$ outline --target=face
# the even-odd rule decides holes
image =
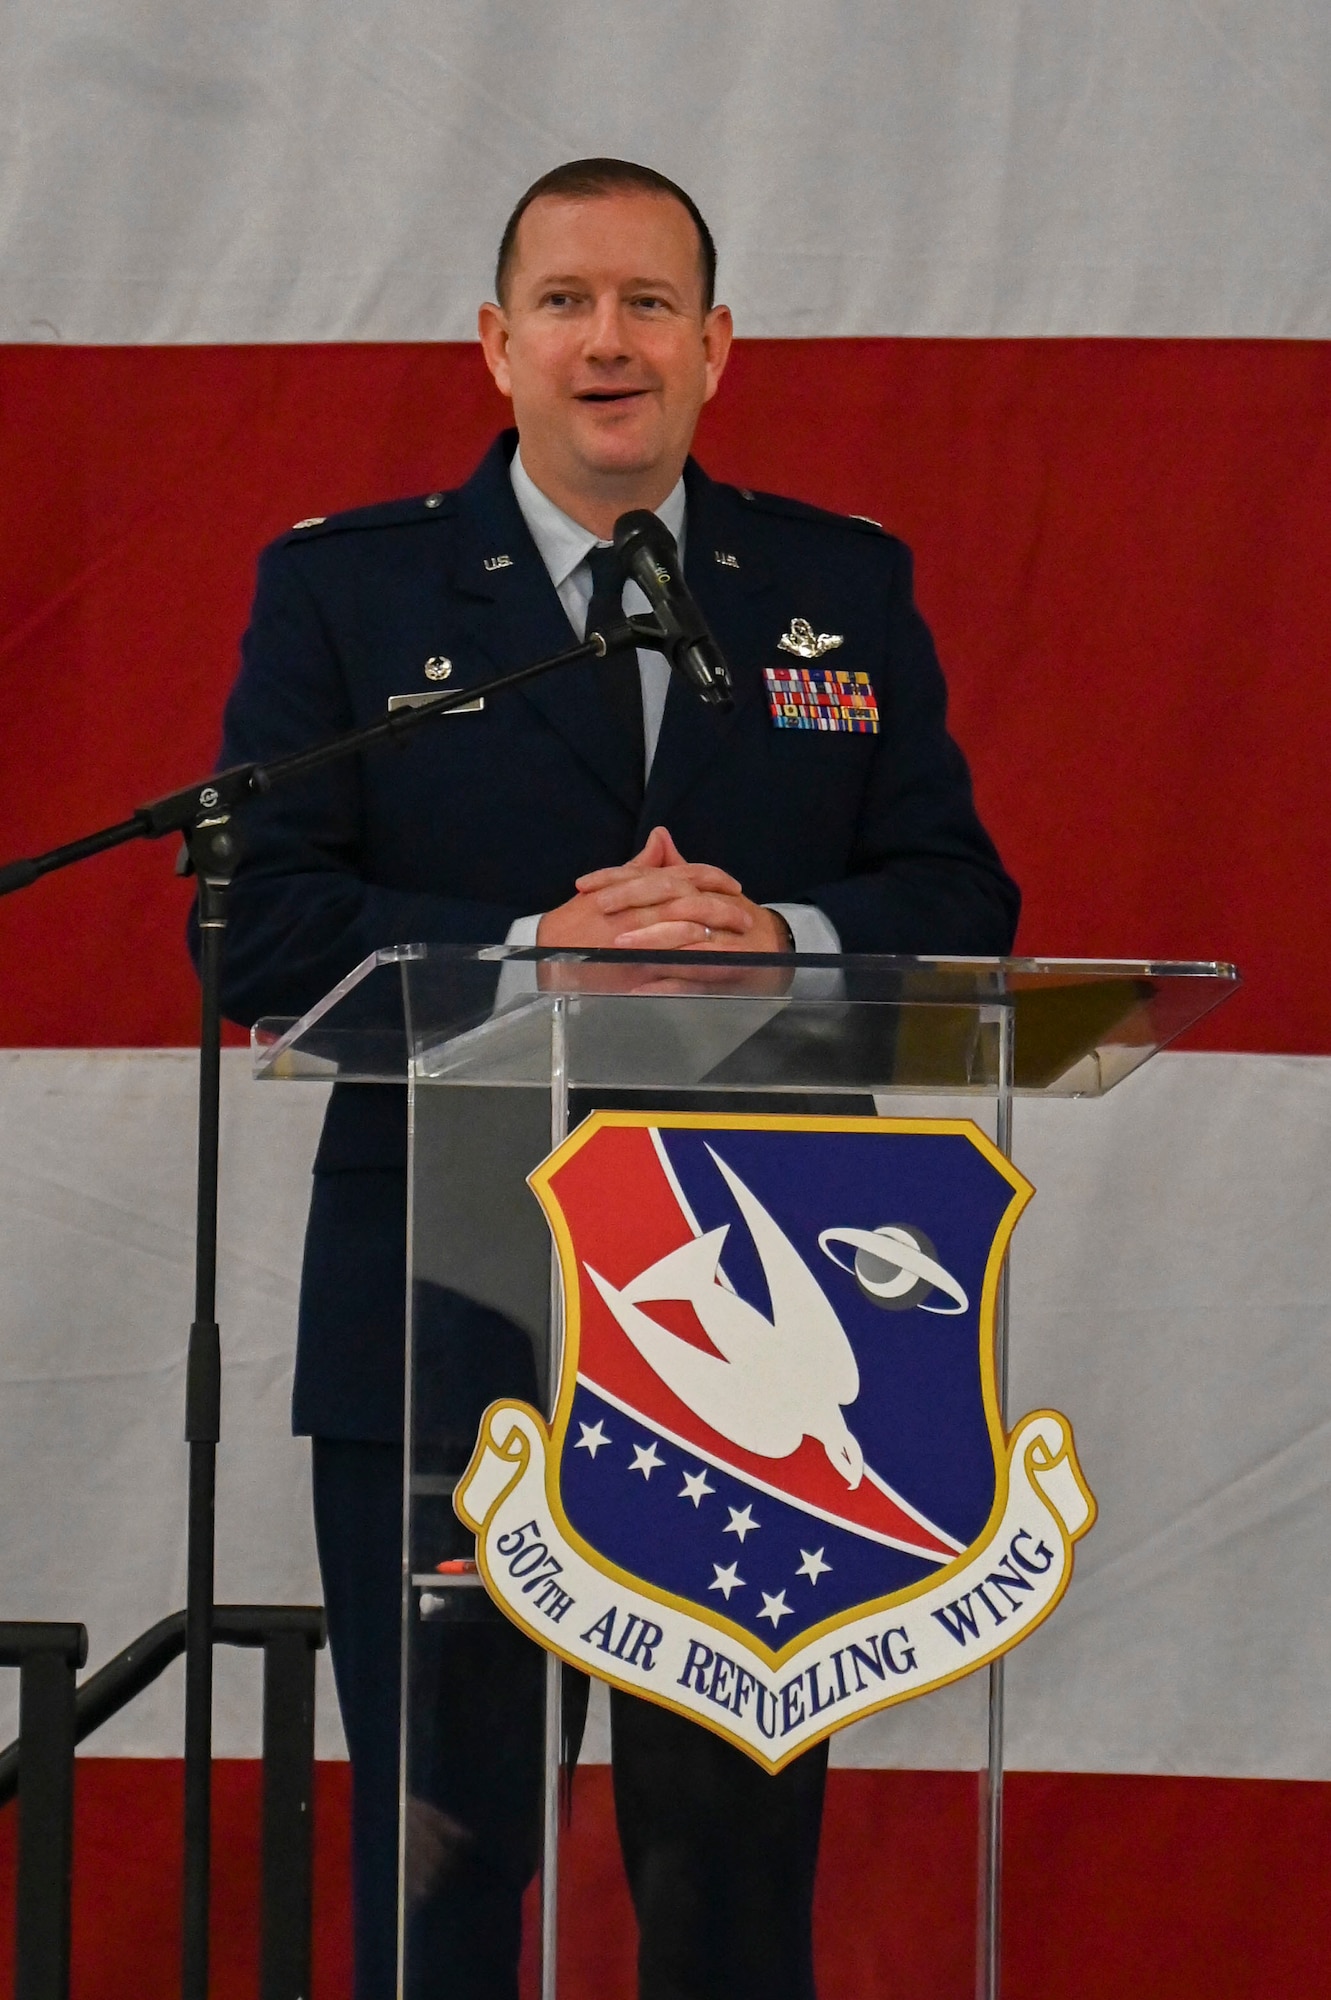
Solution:
[[[698,235],[686,210],[669,196],[634,190],[585,199],[537,198],[521,218],[505,305],[481,308],[480,333],[488,366],[501,392],[513,402],[525,466],[540,487],[579,519],[604,506],[659,505],[681,473],[701,408],[715,394],[729,350],[732,320],[725,306],[704,314]]]

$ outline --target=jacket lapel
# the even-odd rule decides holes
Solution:
[[[578,641],[513,495],[508,469],[517,434],[508,431],[499,439],[458,497],[459,525],[452,585],[476,607],[467,622],[476,645],[489,656],[497,674],[512,671],[569,648]],[[627,768],[623,745],[600,695],[590,661],[551,672],[514,693],[534,707],[580,759],[626,805],[636,812],[641,800],[641,777]]]
[[[643,806],[642,825],[660,824],[695,782],[757,701],[763,698],[763,673],[754,660],[755,597],[772,588],[771,577],[747,550],[746,518],[728,488],[711,481],[691,459],[686,468],[685,576],[690,589],[731,669],[735,707],[727,714],[707,707],[679,673],[672,674],[659,738]]]

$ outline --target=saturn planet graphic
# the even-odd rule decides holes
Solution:
[[[863,1295],[879,1308],[895,1313],[915,1308],[950,1316],[967,1312],[969,1303],[966,1293],[954,1277],[939,1262],[934,1244],[923,1231],[912,1225],[883,1224],[870,1231],[846,1226],[820,1232],[819,1247],[838,1267],[855,1278]],[[853,1253],[850,1262],[837,1255],[833,1246]]]

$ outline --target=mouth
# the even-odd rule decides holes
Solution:
[[[638,400],[649,393],[643,389],[598,389],[578,393],[574,399],[586,404],[599,405],[621,404]]]

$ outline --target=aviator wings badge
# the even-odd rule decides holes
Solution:
[[[789,630],[778,639],[778,649],[805,660],[816,660],[845,643],[843,635],[826,633],[816,634],[808,621],[802,618],[792,618]]]
[[[770,1771],[859,1716],[957,1680],[1022,1640],[1052,1612],[1070,1581],[1073,1545],[1095,1518],[1065,1417],[1037,1410],[1005,1432],[995,1390],[995,1303],[1000,1265],[1031,1186],[970,1120],[717,1116],[594,1112],[530,1178],[558,1246],[566,1321],[555,1418],[508,1398],[490,1405],[454,1504],[476,1536],[479,1568],[499,1608],[545,1648],[614,1685],[685,1714],[738,1746]]]

